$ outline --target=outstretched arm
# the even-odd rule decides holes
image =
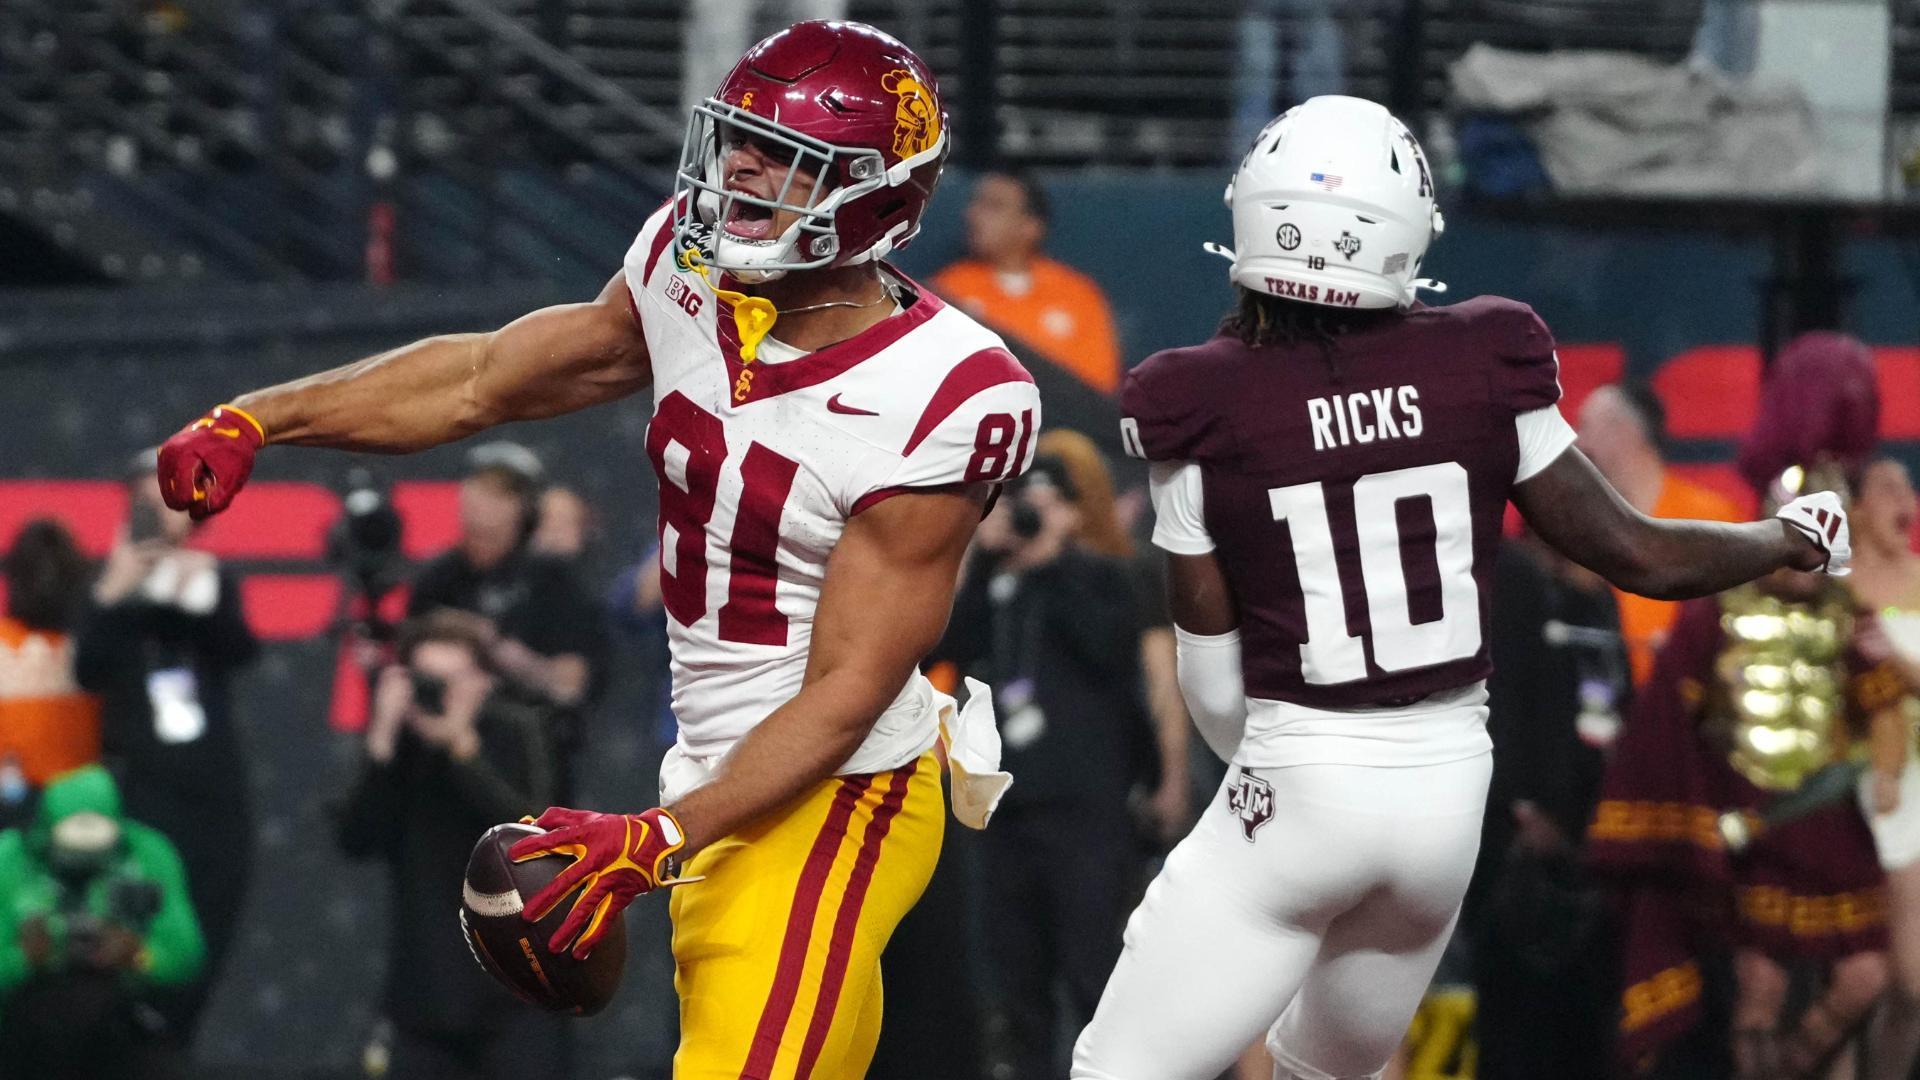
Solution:
[[[250,393],[215,409],[168,440],[160,449],[158,465],[161,492],[168,505],[200,519],[222,511],[248,481],[257,449],[271,442],[371,452],[406,453],[453,441],[499,423],[557,415],[627,395],[650,383],[650,360],[623,275],[616,275],[593,302],[543,308],[492,332],[433,337],[329,371]]]
[[[243,395],[232,403],[260,421],[267,442],[374,452],[408,453],[451,441],[503,422],[553,416],[622,397],[649,384],[649,359],[623,274],[617,274],[594,301],[542,308],[491,332],[455,334],[432,337],[322,373]]]
[[[1674,600],[1714,594],[1784,567],[1812,571],[1826,567],[1829,553],[1783,521],[1774,519],[1736,524],[1651,518],[1626,503],[1579,450],[1570,447],[1540,472],[1515,487],[1513,498],[1531,527],[1555,549],[1625,591],[1656,599]]]

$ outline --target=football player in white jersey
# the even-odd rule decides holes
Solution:
[[[997,337],[881,261],[913,237],[950,145],[934,77],[905,45],[860,23],[798,23],[755,46],[692,118],[674,197],[643,225],[621,269],[593,302],[541,309],[491,333],[434,337],[322,374],[244,395],[212,411],[164,445],[160,470],[168,502],[201,518],[227,507],[249,475],[255,450],[269,443],[402,453],[445,443],[502,422],[549,417],[652,389],[647,451],[659,480],[663,592],[670,625],[678,741],[662,768],[662,806],[635,815],[549,809],[515,858],[559,850],[578,860],[526,908],[529,919],[571,905],[552,947],[585,955],[632,897],[686,877],[671,899],[682,1028],[675,1077],[861,1077],[879,1034],[879,951],[932,872],[944,828],[941,770],[933,752],[946,705],[915,667],[943,632],[961,559],[993,488],[1029,464],[1041,413],[1033,381]]]

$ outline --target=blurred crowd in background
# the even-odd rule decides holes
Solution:
[[[269,1058],[254,1032],[209,1032],[208,1001],[267,974],[234,961],[317,970],[322,981],[350,959],[317,951],[281,927],[271,939],[246,899],[291,871],[269,849],[337,852],[385,879],[385,914],[336,931],[380,955],[385,984],[348,1060],[313,1061],[299,1075],[397,1080],[605,1079],[610,1059],[640,1080],[666,1077],[666,1056],[590,1050],[592,1041],[671,1046],[672,1016],[663,922],[645,903],[631,916],[654,961],[629,965],[647,1029],[588,1027],[525,1010],[491,982],[469,956],[452,915],[471,842],[489,825],[603,792],[583,790],[598,762],[635,759],[642,773],[674,742],[657,547],[632,560],[633,533],[578,462],[639,474],[593,449],[577,457],[572,475],[515,441],[459,448],[457,536],[445,551],[418,559],[389,476],[355,467],[328,539],[328,571],[341,578],[332,683],[300,683],[297,702],[248,680],[275,661],[250,627],[237,574],[159,501],[151,453],[88,437],[90,474],[124,482],[126,510],[100,560],[59,510],[11,529],[0,620],[0,1078],[270,1076],[213,1041]],[[1741,519],[1810,484],[1840,489],[1852,503],[1855,574],[1831,587],[1787,575],[1705,602],[1677,605],[1617,593],[1533,540],[1516,519],[1500,562],[1492,692],[1495,768],[1480,863],[1458,938],[1410,1034],[1397,1076],[1515,1080],[1654,1075],[1676,1079],[1910,1078],[1920,1049],[1920,680],[1907,613],[1920,613],[1915,494],[1907,466],[1878,443],[1882,411],[1910,415],[1872,350],[1836,332],[1776,341],[1752,430],[1715,432],[1741,453],[1734,484],[1703,484],[1673,459],[1667,413],[1713,411],[1712,390],[1678,394],[1620,375],[1563,402],[1582,449],[1635,508],[1656,516]],[[998,501],[968,560],[947,639],[927,659],[943,689],[974,676],[995,688],[1008,768],[1019,778],[990,832],[951,831],[939,870],[886,959],[888,991],[877,1080],[1054,1080],[1119,951],[1126,913],[1227,767],[1194,737],[1177,682],[1143,473],[1109,457],[1116,435],[1055,400],[1107,401],[1134,360],[1143,316],[1108,302],[1115,283],[1169,268],[1218,232],[1162,237],[1155,222],[1128,221],[1133,259],[1076,266],[1048,244],[1056,207],[1047,184],[989,154],[943,213],[961,222],[965,254],[922,275],[934,290],[1006,335],[1049,393],[1049,427],[1033,470]],[[1485,195],[1620,190],[1741,191],[1763,173],[1783,191],[1860,179],[1868,192],[1902,171],[1899,147],[1820,156],[1807,132],[1829,120],[1854,136],[1861,101],[1817,87],[1812,102],[1753,94],[1703,74],[1753,71],[1760,32],[1755,6],[1641,4],[1652,36],[1684,26],[1660,69],[1619,60],[1587,72],[1621,96],[1673,104],[1628,116],[1629,136],[1606,150],[1594,116],[1627,117],[1621,102],[1581,95],[1581,80],[1478,51],[1451,74],[1470,110],[1428,128],[1444,182]],[[1279,105],[1318,91],[1381,92],[1402,80],[1382,72],[1380,25],[1316,0],[1255,0],[1235,10],[1225,107],[1140,120],[1125,145],[1187,165],[1224,161]],[[254,781],[288,714],[325,713],[348,772],[316,828],[267,825],[281,792]],[[415,217],[399,185],[378,189],[384,211],[350,218],[342,258],[244,200],[213,209],[272,223],[284,232],[261,248],[322,279],[361,273],[385,285]],[[784,19],[852,13],[870,3],[690,3],[679,94],[700,96],[747,43]],[[259,24],[222,16],[219,4],[148,4],[131,37],[154,58],[133,96],[171,108],[196,28]],[[563,185],[488,210],[483,275],[446,253],[415,260],[421,279],[506,277],[509,249],[549,256],[515,218]],[[1058,141],[1054,96],[1009,97],[1003,155],[1061,165],[1036,149]],[[392,180],[374,167],[433,127],[354,115],[372,147],[368,183]],[[142,132],[110,134],[88,150],[118,174],[137,173]],[[1625,338],[1638,320],[1578,270],[1578,298]],[[30,71],[40,38],[0,18],[0,68]],[[311,161],[330,140],[368,150],[324,120],[278,128]],[[1605,4],[1532,5],[1562,10],[1571,26],[1628,25]],[[30,88],[0,92],[0,148],[16,115],[38,116]],[[277,189],[303,193],[329,166],[274,164]],[[1272,1066],[1252,1047],[1231,1080],[1269,1080]],[[1529,5],[1488,3],[1489,20],[1523,26]],[[575,180],[606,161],[564,143]],[[238,363],[218,372],[230,391],[258,376]],[[222,90],[205,96],[238,110],[259,103]],[[1034,79],[1007,50],[1007,85]],[[250,127],[215,149],[243,158]],[[20,27],[61,6],[24,3]],[[347,874],[334,854],[301,863]]]

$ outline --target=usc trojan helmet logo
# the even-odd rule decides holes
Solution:
[[[940,116],[933,92],[905,69],[895,69],[882,76],[881,86],[897,96],[893,149],[896,155],[904,159],[925,151],[936,143],[940,134]]]

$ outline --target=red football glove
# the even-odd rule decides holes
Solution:
[[[158,451],[158,476],[163,499],[170,508],[187,511],[197,521],[226,509],[251,474],[256,453],[265,442],[265,428],[249,414],[231,405],[221,405],[168,439]]]
[[[575,959],[585,959],[603,936],[607,923],[637,896],[663,886],[679,883],[677,854],[685,844],[684,832],[669,811],[656,808],[634,815],[596,813],[555,807],[547,810],[533,823],[547,832],[520,840],[508,852],[516,863],[550,854],[570,855],[576,861],[524,905],[522,916],[537,923],[578,889],[569,912],[548,944],[555,953],[571,948]]]

